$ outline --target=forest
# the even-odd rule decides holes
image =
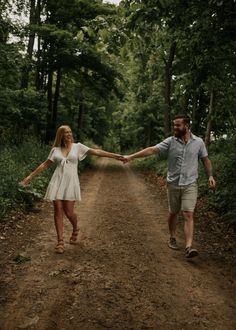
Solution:
[[[97,0],[0,0],[0,163],[0,218],[4,219],[12,210],[30,208],[43,192],[48,181],[49,173],[40,176],[30,187],[23,189],[17,183],[48,156],[58,126],[66,124],[72,128],[75,139],[90,146],[98,146],[110,151],[126,154],[157,143],[172,134],[172,123],[175,115],[181,113],[189,115],[192,122],[191,129],[193,133],[203,138],[208,149],[218,187],[212,192],[207,191],[205,174],[201,172],[200,181],[201,194],[207,195],[209,208],[214,209],[227,225],[236,225],[236,113],[235,109],[236,99],[236,11],[235,0],[145,0],[122,0],[118,6]],[[148,167],[156,173],[164,176],[164,160],[154,158],[139,162],[142,167]]]

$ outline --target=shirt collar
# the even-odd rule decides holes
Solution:
[[[197,138],[196,134],[195,136],[191,131],[190,134],[190,140],[196,140]],[[179,142],[183,143],[182,139],[174,136],[175,140],[179,141]]]

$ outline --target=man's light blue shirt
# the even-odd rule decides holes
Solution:
[[[208,156],[208,154],[203,140],[192,134],[189,140],[186,145],[181,139],[174,136],[169,137],[155,146],[155,147],[159,149],[161,153],[167,153],[168,157],[168,165],[167,182],[180,186],[185,186],[190,184],[196,181],[198,177],[198,167],[199,159],[203,158]]]

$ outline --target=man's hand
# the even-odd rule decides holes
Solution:
[[[124,164],[128,163],[131,159],[131,156],[124,156],[123,164]]]
[[[126,160],[124,156],[119,154],[117,154],[117,157],[116,155],[115,159],[123,162],[124,164],[126,161]]]
[[[214,188],[216,186],[216,182],[213,177],[214,176],[210,176],[208,180],[208,183],[210,188]]]

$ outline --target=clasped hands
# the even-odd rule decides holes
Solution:
[[[118,160],[122,162],[124,163],[122,164],[125,164],[129,162],[131,160],[131,156],[126,156],[120,155],[118,154],[116,158]]]

